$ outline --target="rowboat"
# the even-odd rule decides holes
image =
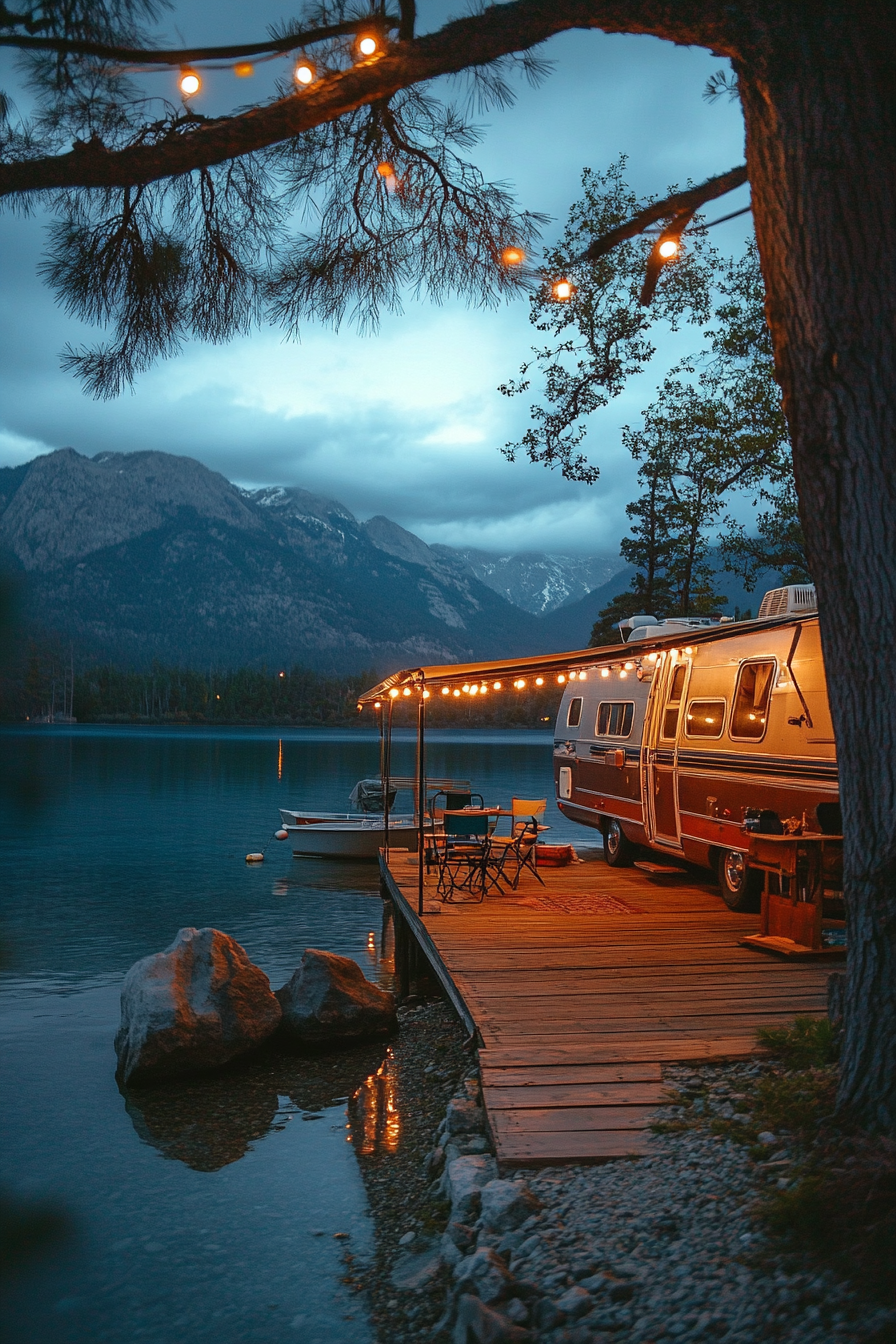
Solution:
[[[349,798],[358,810],[351,812],[335,812],[280,809],[282,828],[276,835],[290,844],[296,857],[330,858],[348,860],[375,860],[387,841],[386,815],[384,811],[382,781],[377,778],[359,781]],[[416,810],[393,812],[392,808],[396,795],[403,790],[416,794],[417,782],[413,777],[392,777],[390,781],[388,819],[388,847],[416,851],[419,831]],[[427,778],[425,786],[427,800],[437,792],[469,792],[470,782],[450,779]],[[424,829],[431,829],[433,820],[424,814]]]

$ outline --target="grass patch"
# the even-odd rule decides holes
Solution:
[[[790,1136],[796,1141],[795,1178],[786,1189],[775,1189],[763,1198],[758,1213],[781,1250],[830,1268],[850,1280],[863,1294],[891,1305],[896,1303],[896,1140],[855,1130],[834,1116],[838,1075],[839,1034],[827,1020],[803,1019],[788,1028],[759,1030],[759,1041],[782,1065],[758,1079],[754,1096],[754,1120],[759,1128]],[[755,1157],[764,1151],[755,1147]]]
[[[792,1069],[820,1068],[835,1063],[839,1056],[839,1030],[834,1028],[828,1019],[797,1018],[790,1027],[778,1028],[759,1028],[757,1035],[759,1043],[773,1056],[779,1059]]]

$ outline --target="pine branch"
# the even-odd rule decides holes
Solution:
[[[709,45],[721,55],[739,56],[736,39],[719,16],[718,7],[703,0],[683,0],[672,10],[664,0],[511,0],[446,25],[436,33],[396,45],[344,71],[328,74],[304,91],[231,117],[193,122],[179,133],[149,144],[138,142],[121,149],[109,149],[101,141],[78,142],[69,153],[0,164],[0,196],[58,189],[126,187],[181,175],[280,143],[420,82],[485,64],[512,53],[527,51],[556,34],[576,28],[654,35],[682,44]]]
[[[17,34],[0,34],[0,47],[11,47],[25,51],[48,52],[70,56],[94,57],[112,62],[145,65],[176,66],[210,60],[237,59],[269,54],[286,53],[341,36],[350,35],[371,27],[372,22],[382,29],[396,30],[405,22],[404,17],[392,15],[380,16],[370,19],[357,19],[290,33],[285,36],[254,43],[175,49],[158,49],[122,46],[95,41],[52,37],[40,37]]]

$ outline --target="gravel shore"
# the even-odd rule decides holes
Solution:
[[[499,1344],[529,1340],[557,1344],[654,1344],[658,1341],[723,1341],[727,1344],[894,1344],[896,1312],[865,1301],[830,1272],[781,1252],[763,1230],[756,1206],[764,1192],[788,1187],[799,1155],[797,1142],[784,1131],[744,1143],[711,1131],[723,1122],[742,1124],[753,1088],[771,1066],[767,1060],[666,1069],[671,1104],[656,1116],[667,1131],[654,1134],[647,1158],[599,1164],[498,1172],[490,1158],[473,1057],[463,1049],[463,1031],[444,1003],[401,1009],[402,1029],[392,1052],[402,1124],[401,1150],[360,1156],[377,1232],[376,1262],[362,1277],[382,1344]]]

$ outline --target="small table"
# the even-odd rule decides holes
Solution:
[[[823,921],[824,890],[840,890],[842,886],[842,837],[813,833],[798,835],[767,835],[753,832],[749,841],[749,864],[764,874],[761,910],[760,932],[740,940],[742,945],[797,959],[844,959],[846,946],[825,946],[822,937],[823,923],[840,928],[839,921]],[[771,890],[770,878],[777,876],[777,891]]]

